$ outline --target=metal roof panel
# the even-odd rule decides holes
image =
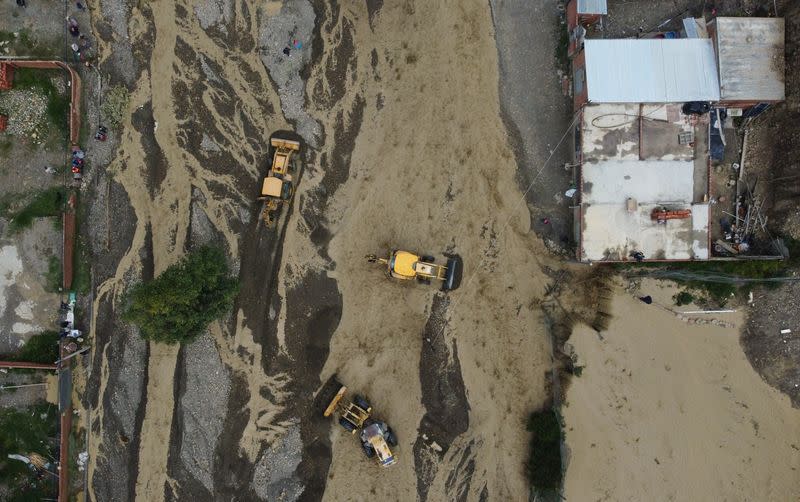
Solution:
[[[714,51],[712,41],[707,39],[621,39],[617,40],[585,40],[586,80],[589,101],[596,103],[672,103],[692,101],[719,101],[720,93]]]

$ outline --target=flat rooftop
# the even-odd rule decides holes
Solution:
[[[694,133],[695,126],[681,112],[681,104],[598,104],[583,107],[581,152],[583,161],[594,161],[614,159],[625,160],[692,160],[695,155],[693,147],[687,144],[681,144],[679,138],[681,133]]]
[[[633,252],[642,252],[646,260],[704,260],[709,258],[709,207],[706,202],[708,170],[707,137],[709,124],[683,115],[677,104],[601,104],[583,108],[577,147],[581,162],[579,191],[580,195],[577,222],[580,241],[579,260],[584,261],[629,261]],[[684,218],[669,219],[663,224],[652,218],[653,211],[662,210],[671,211],[688,211]]]
[[[691,202],[693,195],[693,178],[694,164],[692,160],[663,161],[614,160],[585,163],[583,167],[583,195],[582,202],[590,204],[624,204],[628,198],[636,199],[639,203],[652,204],[672,202],[682,203]]]
[[[643,253],[646,260],[704,260],[709,259],[708,236],[709,209],[707,204],[669,204],[668,209],[691,209],[691,218],[670,220],[662,225],[651,219],[652,211],[663,207],[659,204],[639,204],[634,211],[629,212],[624,202],[617,204],[583,204],[582,215],[584,231],[582,238],[581,261],[620,261],[631,260],[630,254],[635,251]]]

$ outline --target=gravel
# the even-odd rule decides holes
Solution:
[[[264,500],[273,501],[289,502],[298,500],[303,491],[303,485],[294,473],[302,459],[302,442],[299,425],[295,424],[287,429],[286,435],[272,444],[270,448],[264,451],[256,466],[251,486],[259,497]]]
[[[571,118],[571,101],[562,96],[558,64],[552,47],[564,26],[559,23],[559,11],[555,0],[532,2],[525,0],[490,0],[498,52],[500,76],[500,96],[504,121],[512,138],[521,182],[524,186],[534,183],[526,199],[536,209],[532,225],[536,232],[547,240],[548,248],[559,254],[565,242],[572,238],[572,211],[567,200],[562,200],[561,196],[571,183],[570,173],[562,168],[568,157],[570,142],[568,137],[545,169],[541,166],[558,143]],[[539,82],[535,92],[531,91],[531,82]],[[540,217],[547,217],[550,224],[540,223]]]
[[[200,54],[199,56],[202,70],[207,79],[215,83],[222,83],[219,77],[210,66],[207,61],[204,55]],[[204,139],[206,137],[204,133]]]
[[[203,133],[201,144],[201,149],[206,152],[220,152],[221,150],[218,144],[211,139],[207,134]]]
[[[227,29],[224,23],[231,22],[233,7],[232,2],[228,0],[207,0],[196,5],[194,10],[202,28],[206,30],[213,26],[218,26],[220,30],[227,34]]]
[[[147,367],[146,358],[147,344],[138,333],[130,331],[121,331],[116,334],[118,339],[123,338],[122,346],[112,347],[111,352],[118,352],[121,348],[122,354],[115,356],[117,360],[127,362],[115,368],[116,372],[114,381],[108,383],[108,389],[112,391],[111,402],[104,410],[112,412],[122,432],[126,437],[131,438],[136,434],[136,414],[143,396],[145,372]],[[109,438],[108,444],[118,443],[118,437]],[[105,431],[114,431],[113,427],[105,427]],[[117,467],[124,470],[123,466]]]
[[[261,16],[259,48],[261,52],[261,58],[271,77],[277,86],[283,112],[287,120],[295,123],[296,131],[314,148],[318,147],[322,131],[320,125],[305,111],[305,83],[300,74],[301,70],[311,61],[312,43],[315,15],[311,3],[307,1],[298,1],[284,4],[279,14],[271,17]],[[302,44],[302,48],[295,48],[292,43],[296,40]],[[290,50],[288,57],[283,51],[287,46]]]
[[[186,374],[185,391],[181,399],[179,408],[182,420],[180,458],[187,470],[208,490],[213,493],[214,452],[224,424],[231,385],[230,371],[222,363],[215,342],[208,333],[184,348],[184,362]]]
[[[13,89],[0,93],[0,110],[9,117],[6,133],[18,136],[22,135],[29,136],[34,143],[41,143],[44,139],[42,130],[46,124],[45,118],[47,109],[48,101],[47,97],[42,93],[32,90]]]
[[[126,0],[103,0],[101,4],[101,16],[96,16],[111,27],[113,41],[113,51],[104,65],[111,64],[124,82],[129,86],[135,82],[135,77],[138,71],[128,33],[128,20],[131,10]]]
[[[199,244],[206,245],[211,243],[215,235],[215,231],[214,227],[203,208],[206,202],[206,200],[199,188],[193,188],[192,193],[191,220],[190,224],[191,232],[191,238],[194,243]]]

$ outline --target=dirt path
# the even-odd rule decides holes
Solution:
[[[437,500],[464,496],[519,500],[528,491],[521,471],[526,445],[523,422],[526,412],[544,402],[544,381],[549,349],[533,299],[541,294],[545,281],[535,257],[542,245],[527,233],[530,221],[515,180],[515,163],[500,116],[497,89],[497,60],[488,5],[477,2],[425,3],[407,2],[403,5],[384,5],[374,17],[365,16],[361,8],[343,6],[321,33],[325,43],[322,60],[309,79],[309,87],[334,96],[338,92],[329,72],[345,64],[354,84],[346,86],[335,106],[317,112],[326,131],[335,130],[334,142],[326,141],[333,163],[345,137],[337,134],[359,118],[362,124],[349,155],[349,176],[328,201],[326,233],[331,234],[329,275],[336,280],[342,299],[341,320],[332,338],[323,378],[334,372],[355,391],[368,394],[380,415],[398,431],[400,464],[376,477],[353,438],[337,429],[332,432],[333,460],[325,494],[327,500],[347,499],[356,485],[359,492],[385,498]],[[466,269],[463,288],[445,299],[432,288],[387,282],[379,269],[365,267],[364,254],[384,251],[392,245],[440,255],[447,251],[462,255]],[[308,265],[308,242],[288,235],[284,247],[284,260],[294,275]],[[334,59],[345,44],[353,46],[352,57]],[[325,187],[327,170],[320,180],[313,176],[304,188],[312,190],[316,182]],[[413,30],[414,37],[390,27],[402,24]]]
[[[581,377],[573,380],[567,395],[569,405],[564,408],[567,441],[571,454],[565,482],[565,495],[568,499],[639,500],[653,493],[672,500],[747,499],[794,500],[798,498],[797,469],[800,465],[800,411],[792,408],[789,399],[763,381],[748,362],[738,340],[742,315],[717,316],[720,320],[737,326],[690,325],[653,305],[647,306],[619,289],[612,303],[613,321],[601,335],[583,325],[569,339],[585,368]],[[642,287],[658,304],[671,305],[671,297],[678,289],[647,280]]]

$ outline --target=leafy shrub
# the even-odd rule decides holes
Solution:
[[[51,256],[48,260],[48,270],[46,274],[46,289],[53,292],[57,292],[62,288],[63,280],[61,260],[55,256]]]
[[[37,194],[30,203],[18,211],[10,215],[11,219],[9,226],[10,232],[17,232],[30,226],[35,218],[56,216],[60,214],[63,208],[65,197],[65,189],[62,187],[51,187]]]
[[[555,410],[548,409],[533,413],[528,419],[527,430],[531,432],[533,436],[530,443],[530,455],[526,467],[526,472],[531,483],[536,488],[542,490],[557,490],[561,484],[562,478],[561,451],[561,426]]]
[[[59,352],[58,347],[59,337],[57,332],[53,331],[46,331],[40,334],[32,336],[23,346],[18,353],[8,357],[12,360],[48,364],[56,362],[59,358]]]
[[[231,308],[238,289],[238,281],[230,276],[223,251],[216,248],[202,247],[186,256],[179,262],[169,267],[157,279],[135,285],[129,293],[129,302],[123,318],[137,325],[143,337],[152,341],[170,344],[190,342],[202,333],[212,321],[218,318]]]
[[[114,86],[104,95],[101,110],[105,123],[114,126],[120,125],[128,114],[128,108],[130,96],[127,89],[123,86]]]
[[[690,304],[696,299],[690,292],[684,290],[680,292],[673,296],[673,300],[677,306],[682,306]]]
[[[36,453],[46,458],[57,456],[55,440],[58,432],[58,411],[54,405],[38,404],[23,410],[8,407],[0,409],[0,456],[3,460],[3,466],[0,470],[0,483],[3,487],[4,500],[25,501],[38,501],[48,499],[54,499],[57,495],[56,477],[46,474],[40,478],[28,468],[24,462],[8,458],[8,454],[24,454]]]

